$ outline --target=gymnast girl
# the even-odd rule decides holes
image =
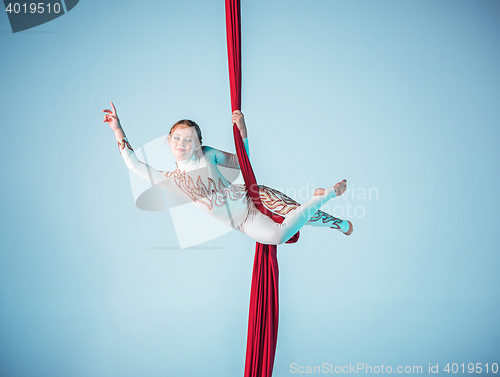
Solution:
[[[221,173],[218,166],[239,169],[237,155],[218,150],[208,146],[202,146],[202,136],[200,128],[195,122],[188,120],[180,120],[172,126],[167,138],[168,143],[176,161],[177,169],[172,172],[159,171],[138,160],[121,126],[114,104],[111,101],[111,110],[106,108],[103,122],[107,122],[116,137],[120,152],[128,168],[152,184],[157,185],[173,193],[178,197],[193,204],[226,225],[243,233],[259,243],[274,245],[284,243],[288,240],[305,225],[309,225],[337,229],[348,236],[352,233],[353,227],[351,221],[339,219],[319,210],[322,205],[334,197],[342,195],[346,189],[346,179],[327,189],[320,188],[316,189],[313,197],[302,205],[278,191],[268,187],[259,185],[259,193],[262,204],[272,212],[283,216],[284,220],[281,224],[275,222],[257,209],[248,195],[244,185],[231,183]],[[232,113],[232,122],[237,125],[244,143],[247,156],[249,153],[247,131],[242,111],[237,110]]]

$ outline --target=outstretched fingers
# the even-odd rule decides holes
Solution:
[[[114,115],[117,115],[117,112],[115,107],[112,101],[110,101],[110,102],[113,112]]]
[[[103,110],[103,112],[108,113],[114,115],[116,115],[116,109],[113,103],[110,100],[110,102],[112,109],[112,110],[107,109]]]
[[[108,109],[104,109],[103,112],[105,114],[103,122],[109,122],[113,120],[118,119],[116,109],[112,101],[110,101],[111,106],[112,110]]]

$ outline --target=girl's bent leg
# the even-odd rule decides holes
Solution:
[[[313,197],[286,216],[282,224],[280,224],[283,231],[283,242],[285,242],[304,226],[325,203],[336,196],[334,187],[326,189],[322,195],[314,195]]]
[[[299,203],[281,192],[272,188],[266,186],[260,185],[259,190],[260,198],[262,203],[267,209],[276,214],[278,214],[286,218],[290,214],[299,207],[301,206]],[[305,225],[335,229],[349,235],[350,223],[346,220],[342,220],[318,209],[310,218]],[[319,194],[318,190],[323,190],[319,193],[324,193],[325,189],[319,189],[315,192]]]
[[[240,230],[258,242],[268,244],[280,244],[285,242],[289,239],[306,224],[309,220],[319,209],[322,205],[332,198],[336,197],[335,187],[330,187],[324,191],[323,195],[316,195],[302,205],[299,206],[288,214],[282,224],[276,223],[266,216],[262,214],[251,204],[248,216],[245,222],[241,225]]]

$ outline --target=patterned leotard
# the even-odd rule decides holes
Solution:
[[[288,198],[279,202],[281,210],[268,208],[274,212],[285,216],[284,223],[278,224],[258,211],[248,196],[244,185],[230,183],[219,170],[219,166],[230,168],[239,169],[239,163],[236,155],[218,150],[204,145],[198,157],[194,154],[188,159],[176,162],[178,168],[172,172],[165,172],[159,171],[140,161],[136,156],[127,139],[118,140],[120,152],[128,168],[152,184],[160,186],[187,202],[192,202],[196,207],[230,227],[246,234],[258,242],[269,244],[277,244],[284,243],[306,224],[326,226],[344,231],[347,222],[317,210],[327,201],[336,196],[333,188],[327,189],[323,195],[315,196],[305,203],[301,205]],[[280,194],[285,196],[277,191],[260,185],[261,198],[279,198]],[[248,140],[244,139],[245,147],[248,154]]]

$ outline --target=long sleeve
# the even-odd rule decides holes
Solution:
[[[163,172],[157,170],[144,163],[138,159],[134,151],[126,138],[123,139],[118,141],[119,150],[123,158],[125,163],[129,169],[137,174],[149,182],[153,185],[155,185],[166,180]]]

